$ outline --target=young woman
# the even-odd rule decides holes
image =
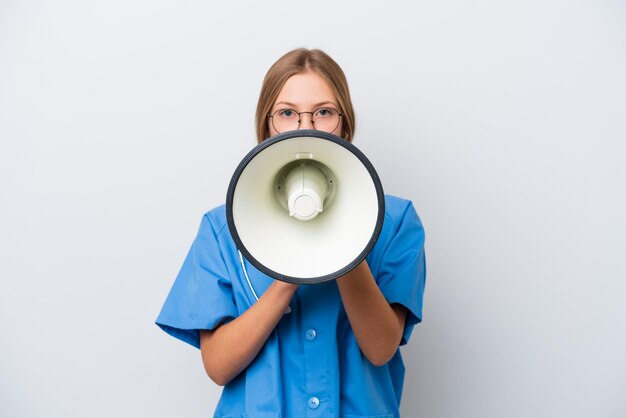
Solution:
[[[168,333],[200,349],[204,366],[209,377],[224,389],[214,417],[236,418],[368,417],[385,418],[398,417],[405,369],[398,347],[408,341],[414,325],[420,322],[425,281],[424,230],[410,201],[385,195],[385,218],[379,238],[366,260],[349,273],[333,281],[312,285],[296,285],[272,279],[259,271],[240,256],[227,227],[224,205],[214,209],[204,215],[196,238],[157,320],[157,324]],[[264,80],[256,113],[258,142],[276,134],[297,129],[319,129],[352,141],[355,120],[347,83],[342,69],[321,50],[296,49],[281,57],[269,70]]]

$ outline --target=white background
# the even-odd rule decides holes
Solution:
[[[239,160],[255,143],[253,117],[262,78],[270,65],[286,51],[299,46],[323,48],[343,66],[351,86],[358,123],[355,142],[376,166],[387,192],[412,199],[426,227],[428,271],[424,319],[403,351],[408,369],[402,406],[403,417],[626,417],[626,101],[626,5],[619,0],[549,1],[310,2],[90,1],[0,1],[0,417],[211,417],[221,390],[204,375],[198,351],[166,335],[153,324],[206,210],[223,203],[228,181]]]

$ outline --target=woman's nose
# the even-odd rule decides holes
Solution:
[[[300,117],[298,129],[315,129],[315,128],[312,121],[312,116],[314,116],[310,113],[307,112],[300,114]]]

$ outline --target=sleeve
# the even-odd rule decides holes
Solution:
[[[378,278],[378,286],[389,304],[398,303],[409,309],[400,346],[408,342],[414,326],[421,322],[426,275],[424,244],[425,236],[422,224],[412,204],[409,202],[402,216],[396,225],[396,229],[382,255]]]
[[[231,282],[221,252],[215,231],[207,215],[202,220],[198,233],[157,319],[156,324],[167,333],[172,336],[199,348],[199,330],[210,330],[237,317],[238,313],[234,300]]]

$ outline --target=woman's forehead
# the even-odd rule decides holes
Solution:
[[[328,81],[316,72],[312,71],[296,74],[292,76],[286,81],[277,98],[274,105],[283,104],[289,105],[294,107],[311,106],[315,106],[327,104],[337,104],[337,99]]]

